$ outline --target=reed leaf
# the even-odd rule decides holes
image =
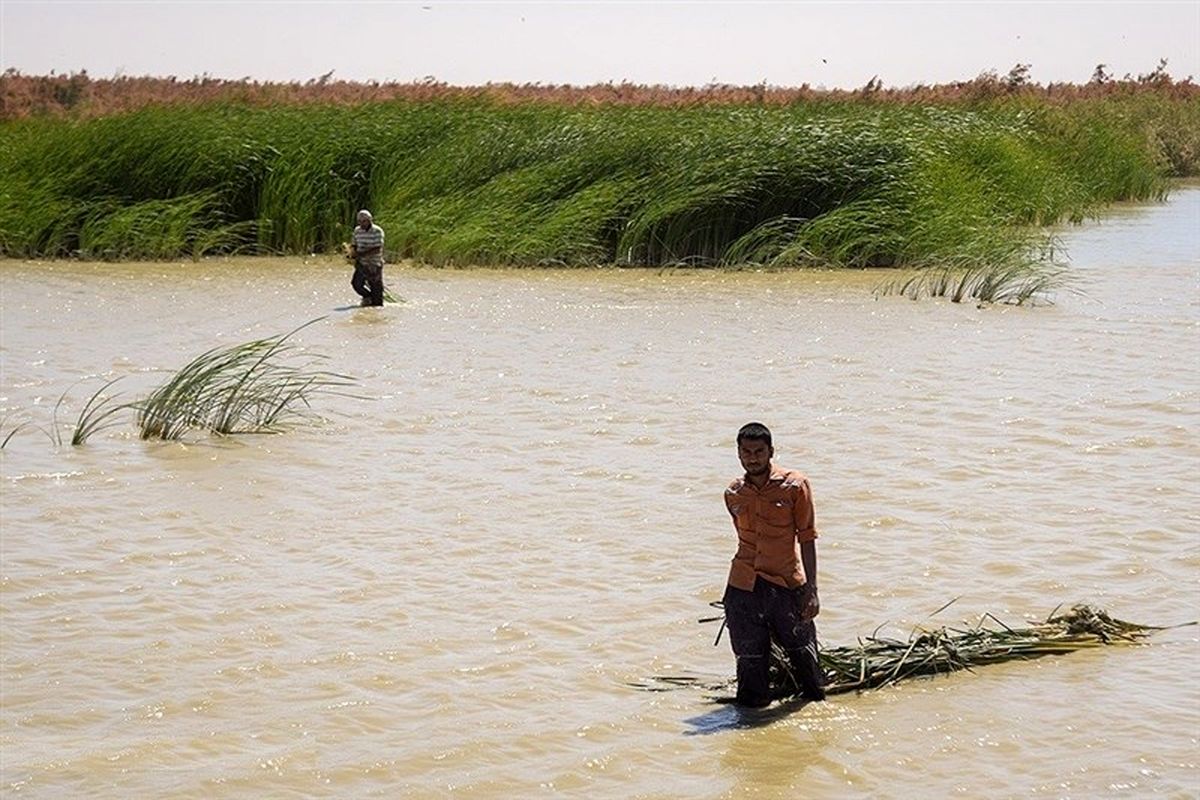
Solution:
[[[0,450],[4,449],[15,436],[18,433],[28,427],[33,427],[33,423],[27,420],[14,425],[0,441]],[[8,415],[0,422],[0,432],[7,425],[8,421]]]
[[[81,410],[76,422],[71,438],[71,445],[80,447],[93,435],[103,430],[114,427],[121,424],[112,418],[118,413],[133,408],[133,403],[116,403],[116,396],[103,396],[103,392],[122,378],[118,377],[108,381],[103,385],[90,397]]]

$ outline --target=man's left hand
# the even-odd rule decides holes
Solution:
[[[820,603],[816,586],[805,586],[801,603],[801,619],[807,621],[812,619],[819,615],[820,609]]]

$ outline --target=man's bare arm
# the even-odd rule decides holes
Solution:
[[[817,557],[815,540],[800,542],[800,556],[806,578],[804,605],[801,615],[803,619],[811,619],[819,614],[820,606],[817,590]]]

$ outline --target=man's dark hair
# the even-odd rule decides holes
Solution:
[[[766,426],[758,422],[750,422],[740,428],[738,432],[736,441],[739,445],[745,440],[756,440],[765,442],[768,447],[773,447],[771,432]]]

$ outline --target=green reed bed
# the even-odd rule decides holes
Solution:
[[[974,627],[915,628],[905,640],[883,636],[878,632],[859,639],[857,644],[821,648],[819,656],[826,678],[828,695],[885,687],[914,677],[939,675],[994,664],[1063,654],[1110,645],[1135,644],[1162,628],[1133,623],[1111,617],[1105,611],[1078,604],[1063,614],[1052,612],[1045,621],[1018,628],[1010,627],[989,613]],[[731,690],[734,681],[710,681],[686,675],[665,675],[630,684],[636,688],[659,691],[691,686],[714,692]],[[796,695],[802,690],[787,665],[783,652],[773,644],[770,669],[772,694],[779,699]],[[724,620],[718,616],[701,622]]]
[[[348,236],[356,208],[370,207],[388,234],[388,256],[441,264],[899,267],[1009,274],[1052,270],[1042,226],[1085,218],[1105,202],[1162,197],[1167,175],[1197,170],[1193,130],[1200,129],[1200,101],[1191,96],[1143,94],[1054,105],[1029,100],[938,106],[802,103],[791,106],[585,107],[537,103],[502,105],[470,100],[254,108],[232,104],[157,108],[88,120],[20,120],[0,125],[0,254],[15,257],[164,258],[235,252],[332,253]],[[937,292],[939,281],[917,281],[908,288]]]

